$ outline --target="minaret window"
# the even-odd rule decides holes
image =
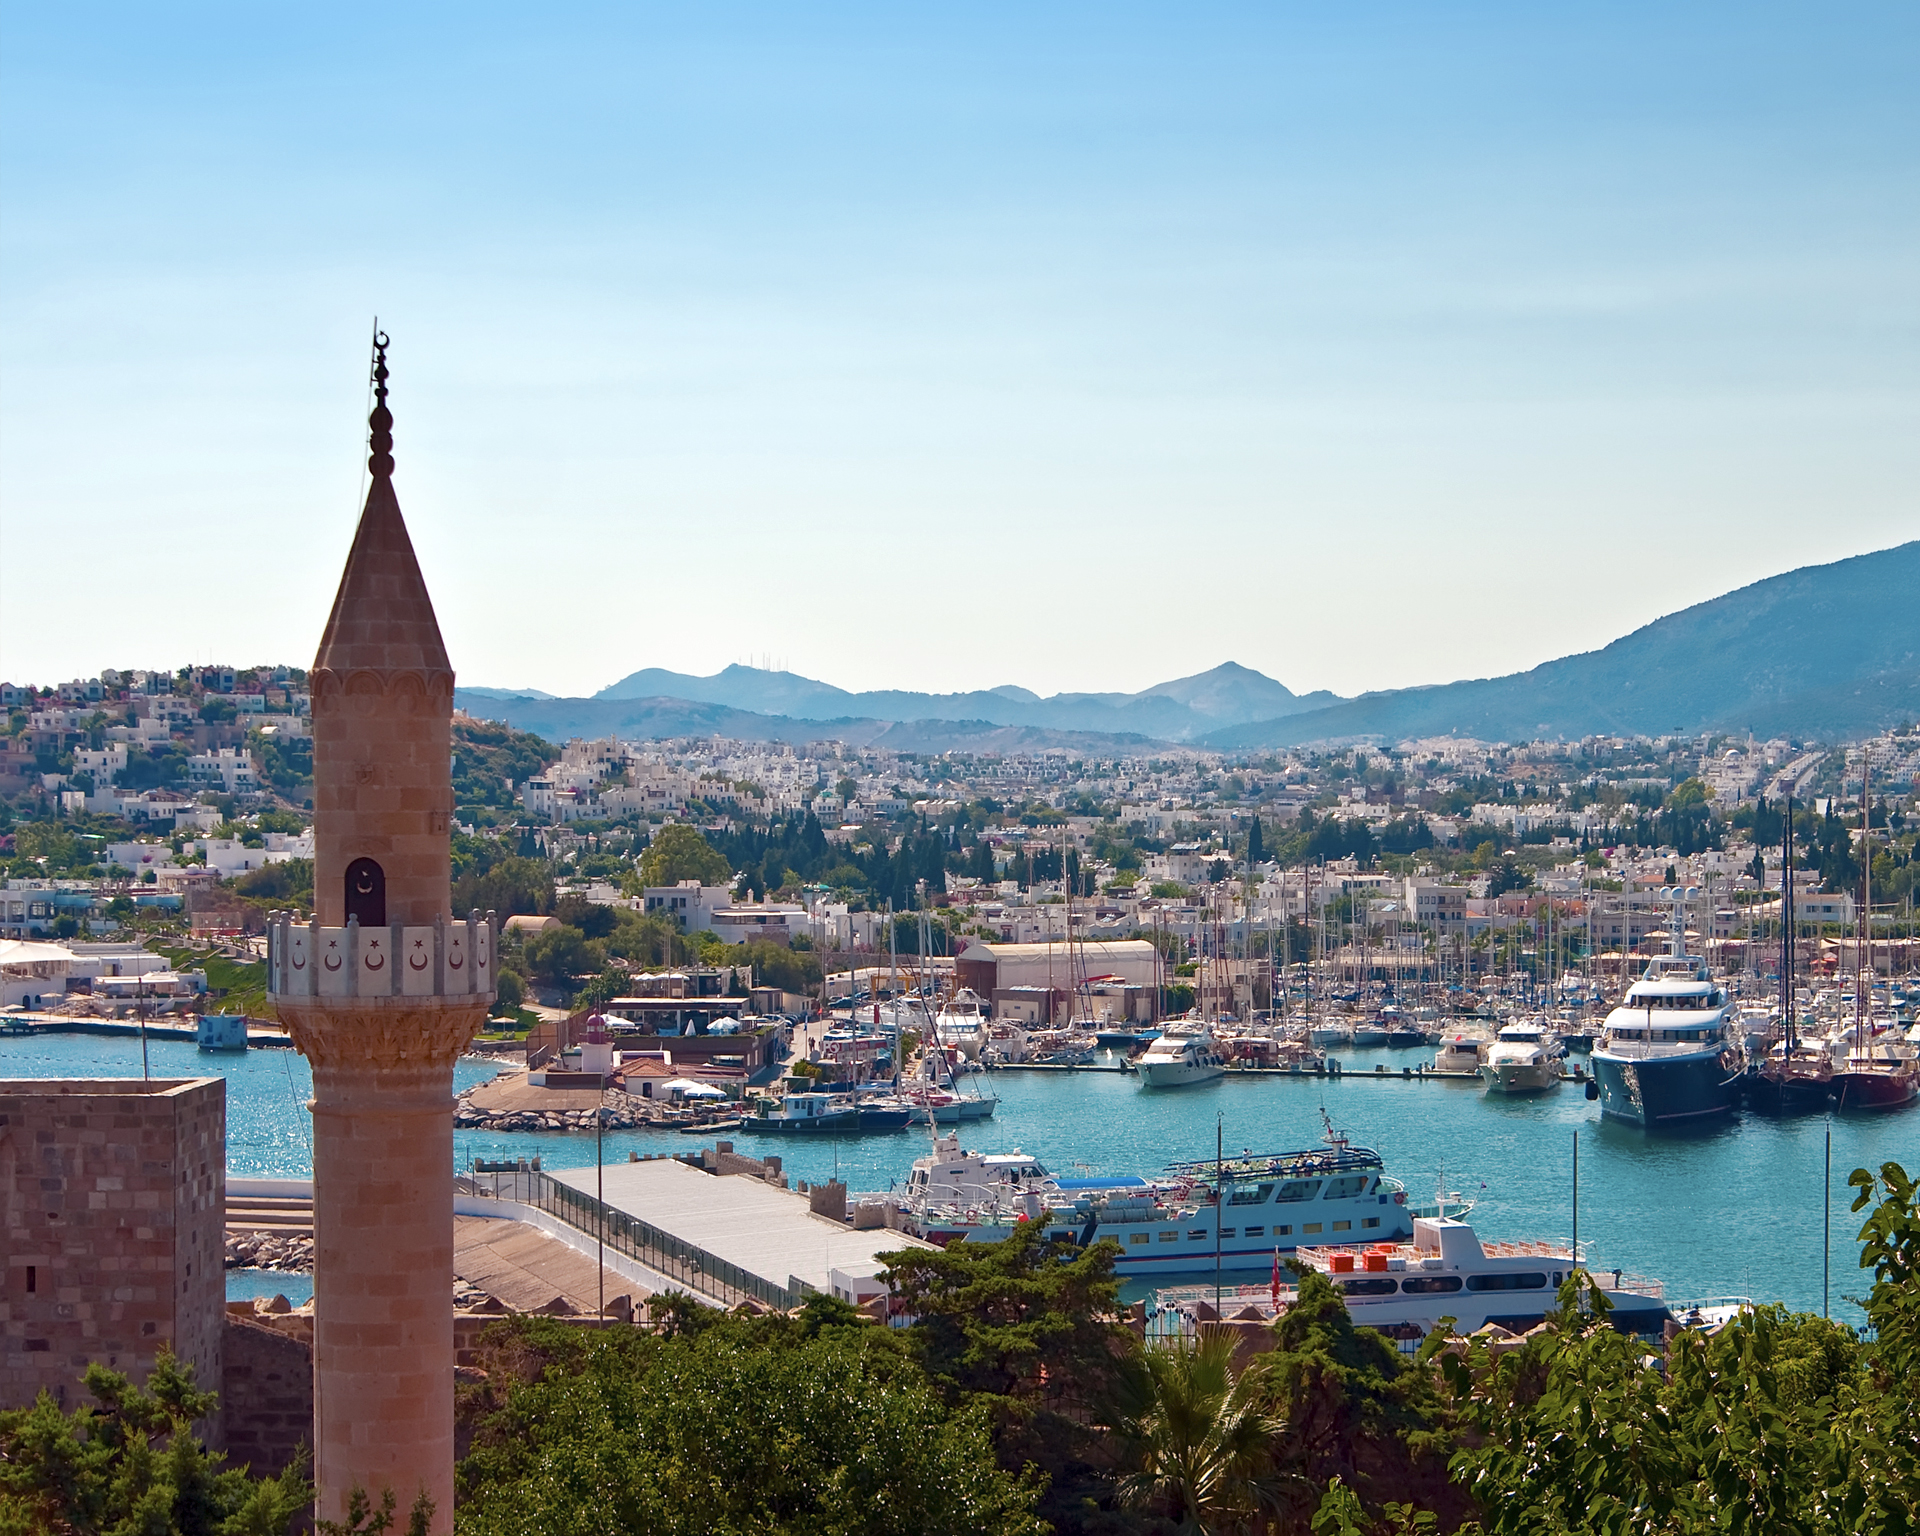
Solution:
[[[345,909],[349,921],[357,919],[361,926],[385,926],[387,922],[384,872],[376,861],[363,857],[349,864],[345,876]]]

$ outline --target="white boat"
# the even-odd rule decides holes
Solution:
[[[1349,1046],[1354,1043],[1352,1031],[1346,1024],[1334,1021],[1323,1021],[1310,1027],[1308,1034],[1309,1044],[1322,1049]]]
[[[1479,1070],[1488,1091],[1511,1094],[1534,1093],[1557,1087],[1560,1079],[1556,1043],[1544,1027],[1534,1022],[1515,1022],[1504,1027],[1489,1048]]]
[[[1058,1192],[1059,1184],[1038,1160],[1017,1150],[1006,1154],[986,1154],[962,1150],[956,1132],[937,1137],[932,1153],[914,1160],[904,1193],[910,1208],[962,1207],[1000,1202],[1007,1196],[1022,1196],[1031,1191]]]
[[[1386,1176],[1380,1154],[1335,1136],[1327,1145],[1304,1151],[1174,1163],[1159,1180],[1058,1180],[1058,1194],[1043,1190],[967,1205],[922,1202],[902,1210],[909,1230],[931,1241],[997,1241],[1014,1224],[1046,1213],[1082,1247],[1107,1239],[1116,1244],[1115,1271],[1123,1276],[1176,1275],[1221,1269],[1228,1272],[1264,1271],[1299,1244],[1345,1237],[1392,1239],[1412,1236],[1417,1215],[1466,1215],[1472,1206],[1456,1200],[1429,1209],[1412,1205],[1401,1181]],[[1225,1203],[1216,1198],[1216,1183],[1225,1186]]]
[[[1163,1035],[1151,1043],[1135,1064],[1143,1086],[1157,1088],[1184,1086],[1212,1080],[1223,1075],[1226,1069],[1223,1055],[1213,1034],[1207,1031],[1197,1034]]]
[[[1351,1026],[1350,1037],[1353,1047],[1381,1047],[1390,1043],[1391,1029],[1385,1021],[1377,1019],[1361,1019]]]
[[[986,1011],[979,996],[968,988],[961,988],[946,1001],[934,1017],[933,1025],[934,1037],[941,1045],[958,1049],[970,1055],[977,1054],[986,1042]]]
[[[1477,1022],[1464,1022],[1450,1025],[1443,1034],[1434,1064],[1436,1072],[1477,1073],[1492,1043],[1492,1036],[1484,1024]]]
[[[1591,1055],[1594,1083],[1588,1093],[1600,1099],[1603,1115],[1652,1129],[1733,1112],[1748,1062],[1744,1042],[1734,1027],[1732,1006],[1726,988],[1712,977],[1705,958],[1686,953],[1683,926],[1676,920],[1669,955],[1651,957],[1644,973],[1607,1017],[1603,1036]]]
[[[1350,1244],[1302,1246],[1293,1253],[1294,1262],[1320,1272],[1340,1291],[1355,1325],[1374,1328],[1410,1348],[1450,1317],[1455,1334],[1471,1334],[1491,1324],[1515,1335],[1536,1327],[1557,1303],[1557,1289],[1576,1269],[1586,1271],[1611,1304],[1613,1327],[1640,1335],[1659,1335],[1671,1317],[1661,1283],[1615,1270],[1596,1270],[1564,1242],[1482,1242],[1465,1220],[1421,1216],[1414,1219],[1410,1241],[1383,1240]],[[1160,1291],[1149,1327],[1162,1336],[1190,1330],[1202,1303],[1211,1311],[1212,1286]],[[1240,1286],[1221,1298],[1226,1316],[1270,1318],[1284,1312],[1299,1294],[1294,1286]]]

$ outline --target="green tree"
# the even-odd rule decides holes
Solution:
[[[602,967],[604,955],[598,943],[588,940],[580,929],[564,924],[532,936],[526,942],[522,953],[530,974],[564,988],[576,977],[597,973]]]
[[[496,1329],[492,1345],[508,1363],[506,1395],[479,1406],[472,1453],[461,1467],[463,1536],[591,1536],[729,1536],[844,1533],[848,1536],[1040,1536],[1034,1478],[995,1467],[984,1410],[949,1406],[884,1329],[849,1322],[853,1310],[826,1299],[798,1319],[737,1320],[690,1305],[677,1309],[667,1338],[622,1331],[585,1336],[543,1320],[523,1319]]]
[[[1873,1342],[1865,1345],[1824,1319],[1767,1306],[1742,1313],[1712,1337],[1686,1330],[1668,1347],[1662,1370],[1648,1368],[1644,1346],[1609,1327],[1609,1304],[1582,1274],[1562,1287],[1554,1332],[1496,1359],[1480,1343],[1442,1363],[1459,1409],[1463,1446],[1453,1457],[1454,1477],[1472,1493],[1492,1536],[1566,1536],[1621,1532],[1861,1533],[1865,1536],[1908,1536],[1920,1518],[1920,1410],[1910,1382],[1920,1363],[1920,1217],[1913,1183],[1898,1164],[1887,1163],[1879,1176],[1855,1172],[1856,1210],[1875,1206],[1861,1232],[1863,1265],[1876,1271],[1867,1309]]]
[[[1441,1427],[1445,1413],[1431,1373],[1410,1367],[1391,1342],[1373,1330],[1356,1327],[1333,1283],[1315,1270],[1300,1275],[1296,1299],[1274,1324],[1274,1348],[1263,1363],[1272,1409],[1284,1426],[1274,1448],[1275,1497],[1296,1525],[1318,1506],[1327,1483],[1337,1476],[1374,1509],[1387,1493],[1417,1493],[1424,1504],[1458,1505],[1450,1493]]]
[[[730,880],[732,872],[727,859],[710,845],[698,829],[684,824],[674,824],[662,828],[653,837],[641,859],[640,871],[642,884],[649,887],[672,886],[683,880],[697,879],[704,885],[722,885]]]
[[[496,997],[492,1012],[497,1015],[511,1015],[523,1006],[525,997],[525,985],[523,977],[513,970],[502,968],[496,974]]]
[[[1040,1221],[1018,1223],[997,1243],[956,1243],[940,1251],[912,1250],[881,1255],[902,1309],[916,1318],[908,1340],[915,1357],[952,1403],[974,1402],[989,1410],[1001,1467],[1011,1470],[1033,1465],[1049,1478],[1043,1514],[1057,1525],[1070,1520],[1086,1498],[1111,1496],[1110,1450],[1091,1426],[1118,1411],[1124,1370],[1139,1345],[1117,1321],[1120,1310],[1110,1242],[1080,1249],[1044,1215]]]
[[[452,905],[455,915],[475,910],[495,912],[502,918],[513,915],[546,915],[554,905],[554,884],[550,867],[541,859],[505,855],[482,867],[475,867],[453,880]]]
[[[1235,1339],[1225,1331],[1205,1333],[1195,1342],[1148,1348],[1133,1358],[1123,1376],[1113,1430],[1123,1471],[1118,1486],[1122,1503],[1156,1512],[1193,1536],[1243,1528],[1271,1503],[1271,1445],[1282,1424],[1265,1409],[1264,1361],[1236,1376],[1232,1368]]]
[[[0,1533],[11,1536],[33,1533],[109,1533],[145,1536],[277,1536],[312,1499],[300,1465],[290,1467],[277,1479],[251,1479],[244,1469],[226,1467],[224,1455],[207,1452],[191,1428],[214,1409],[217,1397],[194,1387],[193,1370],[163,1350],[143,1390],[96,1362],[83,1377],[92,1400],[67,1415],[44,1389],[31,1407],[0,1411]]]

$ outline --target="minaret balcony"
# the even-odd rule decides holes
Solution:
[[[494,913],[474,911],[464,920],[437,919],[434,924],[362,926],[355,918],[342,927],[326,927],[276,911],[268,919],[268,993],[275,998],[493,998],[495,991],[494,958]]]

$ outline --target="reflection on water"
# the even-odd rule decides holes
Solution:
[[[1384,1050],[1336,1053],[1356,1069],[1340,1079],[1231,1077],[1188,1089],[1147,1091],[1133,1077],[1111,1072],[994,1074],[997,1116],[962,1132],[969,1148],[1033,1153],[1057,1173],[1149,1171],[1214,1152],[1218,1115],[1228,1151],[1279,1151],[1317,1143],[1322,1106],[1354,1141],[1376,1148],[1418,1201],[1443,1185],[1479,1201],[1474,1223],[1490,1238],[1571,1236],[1573,1135],[1580,1132],[1580,1235],[1594,1263],[1659,1277],[1675,1298],[1742,1293],[1819,1309],[1825,1119],[1819,1115],[1774,1119],[1750,1114],[1678,1135],[1654,1134],[1603,1119],[1575,1084],[1532,1097],[1490,1097],[1470,1083],[1405,1081],[1397,1071],[1422,1053]],[[307,1064],[292,1051],[260,1050],[238,1057],[203,1055],[189,1044],[155,1041],[150,1047],[155,1075],[224,1075],[229,1081],[229,1171],[238,1175],[307,1177],[311,1166]],[[1841,1298],[1864,1293],[1846,1176],[1854,1167],[1916,1161],[1913,1115],[1833,1117],[1832,1286],[1835,1316],[1859,1321],[1859,1310]],[[734,1137],[743,1151],[780,1156],[795,1179],[843,1178],[855,1189],[883,1189],[904,1176],[929,1142],[922,1131],[833,1142]],[[138,1039],[61,1036],[30,1040],[0,1039],[0,1076],[139,1075]],[[540,1156],[549,1169],[592,1164],[593,1136],[456,1132],[456,1159]],[[606,1157],[693,1150],[707,1142],[672,1132],[608,1132]],[[459,1088],[493,1075],[494,1064],[475,1060],[458,1065]]]

